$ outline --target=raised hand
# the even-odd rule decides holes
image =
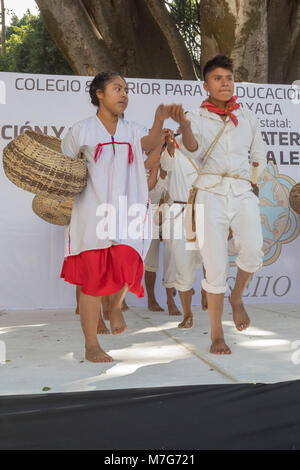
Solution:
[[[164,105],[162,104],[158,106],[158,107],[155,114],[155,119],[157,119],[163,121],[169,118],[170,118],[170,114],[172,106],[168,105]]]
[[[181,130],[190,125],[190,121],[187,118],[182,105],[178,105],[174,104],[175,105],[171,105],[170,113],[170,117],[176,122],[179,123]]]

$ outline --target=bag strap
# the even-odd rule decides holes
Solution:
[[[224,121],[224,122],[222,127],[210,145],[207,149],[202,158],[203,161],[202,170],[205,165],[212,152],[212,151],[218,142],[224,131],[227,124],[228,124],[229,120]]]

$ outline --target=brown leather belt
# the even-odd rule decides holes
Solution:
[[[173,201],[173,203],[183,204],[187,204],[187,202],[183,201]]]

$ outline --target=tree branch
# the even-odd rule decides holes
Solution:
[[[194,80],[197,78],[193,67],[192,61],[182,38],[175,24],[166,8],[163,0],[145,0],[145,2],[164,35],[171,49],[182,79],[187,80]]]

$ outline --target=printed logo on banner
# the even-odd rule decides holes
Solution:
[[[300,104],[300,80],[295,80],[292,85],[292,89],[295,90],[295,96],[292,100],[292,103],[295,104]]]
[[[259,189],[261,220],[264,240],[263,246],[264,258],[264,267],[273,263],[280,257],[282,245],[292,242],[300,233],[300,219],[290,207],[289,200],[289,194],[291,189],[295,183],[293,179],[286,175],[279,174],[277,166],[271,161],[265,171],[262,180],[258,183]],[[237,254],[233,238],[229,243],[230,266],[234,265],[234,259]]]
[[[0,104],[6,104],[6,85],[4,81],[2,80],[0,80]]]

